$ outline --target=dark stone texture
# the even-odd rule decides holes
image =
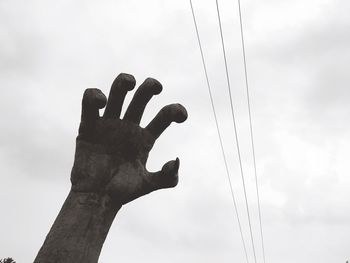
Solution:
[[[119,117],[125,96],[135,85],[135,78],[128,74],[120,74],[113,83],[110,92],[108,101],[102,92],[97,89],[87,89],[84,94],[82,105],[82,117],[76,144],[75,158],[71,176],[72,188],[63,206],[34,262],[39,263],[63,262],[86,263],[96,263],[106,236],[117,212],[123,205],[139,197],[158,189],[173,187],[177,185],[179,163],[178,159],[167,162],[159,172],[152,173],[147,171],[145,167],[148,155],[157,137],[173,122],[184,122],[187,118],[187,113],[184,107],[179,104],[172,104],[164,107],[146,128],[141,128],[139,124],[146,105],[153,95],[159,94],[163,88],[159,82],[150,78],[145,81],[136,92],[126,112],[124,120]],[[99,116],[99,110],[107,104],[103,118]]]

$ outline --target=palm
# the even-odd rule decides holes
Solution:
[[[162,170],[156,173],[149,173],[145,167],[148,155],[156,139],[172,121],[181,122],[187,118],[187,113],[181,105],[175,104],[164,107],[146,128],[140,128],[139,123],[146,105],[153,95],[160,93],[162,86],[156,80],[148,79],[139,87],[122,120],[119,117],[126,92],[134,87],[135,81],[132,75],[120,74],[113,84],[111,90],[103,117],[99,116],[98,109],[105,107],[106,99],[102,92],[96,89],[90,89],[85,92],[83,100],[82,119],[77,140],[76,155],[71,178],[74,191],[85,192],[93,192],[107,194],[123,204],[157,189],[176,186],[177,182],[178,159],[167,163]]]

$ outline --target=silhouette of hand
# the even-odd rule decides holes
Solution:
[[[109,196],[122,205],[150,192],[159,189],[177,186],[179,159],[167,162],[160,171],[153,173],[147,171],[145,167],[148,155],[155,141],[168,126],[174,121],[178,123],[184,122],[187,118],[186,108],[179,104],[172,104],[164,107],[145,128],[139,126],[140,121],[146,105],[153,95],[159,94],[162,90],[162,86],[157,80],[149,78],[137,89],[123,119],[119,118],[126,93],[135,87],[135,78],[131,75],[122,73],[114,81],[111,88],[108,101],[103,93],[98,89],[87,89],[83,95],[81,122],[77,139],[75,158],[71,176],[72,190],[76,192],[94,193]],[[103,116],[99,117],[99,110],[106,106]]]

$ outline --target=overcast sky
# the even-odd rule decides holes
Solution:
[[[145,126],[163,105],[177,101],[186,106],[190,118],[181,125],[173,124],[159,139],[150,155],[147,169],[156,171],[167,161],[178,156],[181,160],[179,185],[174,189],[158,191],[128,204],[118,213],[101,253],[100,263],[122,262],[168,263],[179,262],[245,262],[244,255],[225,173],[194,30],[189,1],[151,0],[147,1],[119,0],[94,1],[0,0],[0,109],[2,113],[0,136],[0,209],[0,257],[13,257],[19,262],[32,262],[70,189],[70,175],[80,114],[81,97],[86,88],[98,87],[108,95],[110,84],[120,72],[133,73],[139,85],[147,77],[154,77],[163,84],[163,92],[150,101],[141,124]],[[350,261],[350,104],[349,74],[350,54],[350,2],[346,0],[242,0],[256,152],[267,263],[331,263]],[[214,0],[193,0],[219,119],[250,258],[253,262],[231,119],[218,24]],[[236,1],[220,0],[227,54],[249,200],[253,221],[253,229],[259,263],[262,259],[252,164],[237,7]]]

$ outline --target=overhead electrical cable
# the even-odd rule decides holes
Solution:
[[[247,61],[246,56],[244,35],[243,24],[242,14],[241,7],[241,2],[242,1],[238,0],[238,7],[240,27],[241,39],[242,51],[244,67],[244,71],[246,91],[248,111],[249,119],[250,133],[253,161],[255,179],[256,193],[257,196],[258,212],[260,228],[261,242],[263,257],[263,262],[265,263],[265,248],[264,244],[263,231],[261,215],[260,197],[258,183],[257,170],[256,165],[255,146],[254,142],[253,129],[251,113],[250,96],[248,78]]]
[[[252,230],[250,214],[249,210],[248,201],[245,182],[243,170],[240,150],[237,130],[233,104],[231,90],[230,80],[228,70],[225,46],[220,15],[218,0],[216,0],[216,5],[217,13],[219,24],[221,40],[222,47],[225,66],[226,77],[229,94],[231,112],[232,118],[235,137],[239,162],[241,176],[244,193],[246,207],[249,226],[251,240],[254,257],[254,262],[256,263],[257,262],[253,235]]]
[[[219,126],[216,112],[210,84],[208,75],[205,61],[203,51],[199,34],[198,28],[194,11],[193,5],[191,0],[189,0],[190,2],[191,10],[194,24],[200,52],[204,71],[208,90],[209,95],[212,109],[215,121],[217,133],[219,138],[220,145],[224,163],[227,177],[228,179],[231,195],[234,207],[234,210],[236,215],[242,242],[245,256],[247,263],[249,263],[247,251],[246,246],[243,235],[242,228],[238,211],[235,197],[230,176],[229,170],[227,162],[226,156],[223,145],[223,142]]]

